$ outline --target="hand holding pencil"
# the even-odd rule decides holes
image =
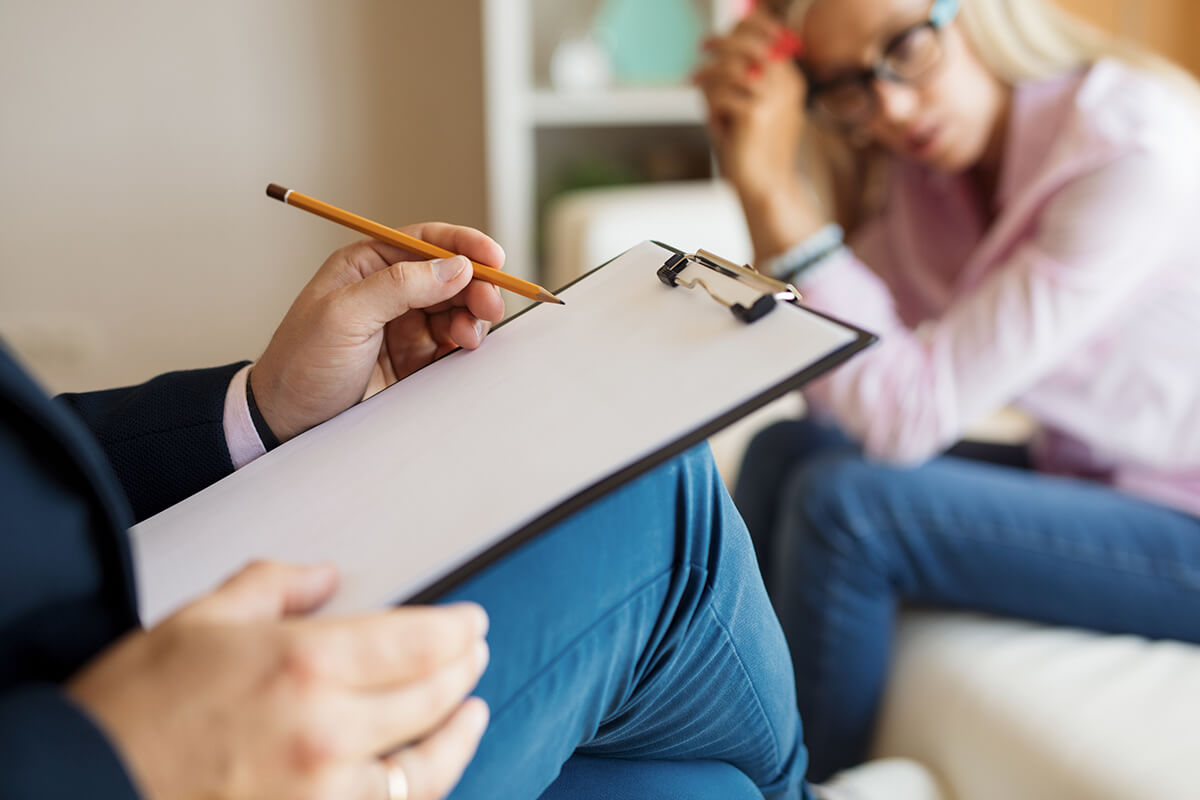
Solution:
[[[473,349],[481,345],[491,323],[501,320],[505,307],[496,285],[475,278],[471,261],[502,265],[505,257],[499,245],[477,230],[440,223],[423,223],[396,231],[442,251],[463,254],[424,260],[414,259],[413,250],[374,240],[361,241],[335,251],[301,291],[249,375],[254,402],[274,437],[282,442],[326,420],[456,348]],[[431,420],[431,424],[454,425],[454,419]]]

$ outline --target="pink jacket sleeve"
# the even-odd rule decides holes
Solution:
[[[1168,244],[1166,232],[1181,230],[1183,211],[1190,207],[1191,188],[1166,160],[1140,152],[1127,155],[1064,186],[1039,214],[1036,230],[969,294],[955,301],[943,315],[910,328],[902,324],[886,284],[850,253],[824,266],[802,290],[812,306],[856,323],[880,335],[881,342],[814,385],[805,395],[817,412],[831,416],[877,460],[915,464],[936,454],[959,438],[966,428],[1016,398],[1096,332],[1140,286],[1155,279],[1154,265],[1166,262],[1158,256]]]

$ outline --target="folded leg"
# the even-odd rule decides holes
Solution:
[[[537,797],[558,775],[563,764],[576,753],[593,758],[726,762],[745,774],[767,798],[807,798],[803,777],[807,758],[796,708],[789,654],[759,576],[748,536],[705,446],[689,452],[607,496],[458,588],[446,599],[479,601],[490,613],[492,661],[477,691],[492,707],[492,723],[453,798]]]

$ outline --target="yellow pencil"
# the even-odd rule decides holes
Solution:
[[[273,183],[268,185],[266,192],[268,196],[345,226],[376,239],[431,258],[448,258],[458,254],[298,192]],[[541,302],[564,304],[559,298],[541,286],[495,268],[472,261],[474,277],[534,300]]]

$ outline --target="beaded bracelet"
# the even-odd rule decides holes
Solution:
[[[806,271],[844,248],[844,231],[840,225],[831,222],[782,254],[769,260],[765,266],[764,272],[786,283],[792,284]]]

